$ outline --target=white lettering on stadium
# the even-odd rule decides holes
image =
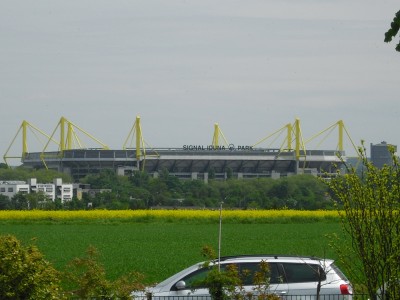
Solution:
[[[250,151],[254,150],[252,146],[245,145],[241,145],[236,147],[232,144],[227,145],[229,146],[221,145],[218,146],[210,145],[205,146],[201,145],[183,145],[183,150],[188,151],[223,151],[228,150],[233,151],[237,150],[238,151]]]

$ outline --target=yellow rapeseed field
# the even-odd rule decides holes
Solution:
[[[169,221],[196,220],[200,221],[205,220],[218,220],[220,216],[220,210],[185,210],[93,210],[71,211],[44,211],[40,210],[24,211],[0,211],[0,220],[70,220],[79,219],[83,220],[110,219],[118,220],[126,219],[134,221],[149,220],[165,220]],[[317,221],[326,219],[330,220],[338,218],[338,211],[310,211],[288,210],[222,210],[222,218],[225,220],[234,220],[240,222],[259,222],[276,221],[282,219],[304,221]]]

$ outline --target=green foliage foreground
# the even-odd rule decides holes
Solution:
[[[93,247],[89,247],[86,257],[73,259],[68,265],[66,272],[59,272],[54,269],[49,262],[45,260],[39,250],[34,246],[23,246],[16,237],[9,235],[0,236],[0,299],[7,300],[30,299],[34,300],[41,299],[45,300],[50,299],[68,299],[69,297],[81,299],[130,299],[130,293],[135,290],[140,290],[144,288],[143,283],[143,276],[137,272],[133,272],[114,281],[107,280],[104,269],[96,259],[97,252]],[[70,287],[67,291],[62,287]]]
[[[207,287],[213,300],[247,299],[253,299],[256,292],[257,299],[264,300],[277,300],[282,299],[269,290],[271,276],[269,264],[265,261],[260,261],[259,268],[253,275],[253,280],[255,287],[252,292],[246,291],[244,287],[244,283],[250,274],[251,274],[249,270],[243,270],[239,271],[237,265],[233,264],[228,265],[224,270],[221,270],[219,266],[214,264],[209,263],[216,258],[215,251],[209,246],[204,246],[202,250],[202,255],[207,259],[202,266],[210,270],[204,279],[197,283],[198,285]]]
[[[353,260],[346,254],[351,252],[343,244],[336,249],[343,254],[342,259],[346,261],[352,272],[362,275],[361,281],[365,282],[370,298],[375,298],[377,289],[381,287],[380,298],[384,294],[391,299],[399,299],[400,291],[400,268],[399,264],[400,256],[400,220],[399,216],[400,206],[400,166],[398,158],[394,154],[394,148],[389,147],[392,157],[392,162],[380,168],[375,167],[367,158],[365,149],[360,148],[360,154],[362,158],[363,166],[361,174],[357,173],[354,169],[349,167],[346,175],[339,177],[329,183],[335,197],[342,205],[341,217],[344,229],[348,234],[352,242],[348,246],[354,253],[357,259]],[[360,261],[358,266],[354,261]]]
[[[8,235],[4,236],[0,236],[0,298],[5,300],[26,299],[60,299],[60,278],[59,274],[43,257],[39,250],[34,246],[23,247],[19,241],[13,236]]]

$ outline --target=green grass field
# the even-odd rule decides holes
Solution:
[[[88,220],[80,223],[74,222],[53,222],[17,221],[0,223],[0,234],[13,234],[25,244],[35,243],[44,255],[58,270],[62,270],[67,262],[74,258],[83,256],[87,248],[91,245],[97,248],[100,253],[100,261],[104,264],[108,276],[112,279],[133,271],[144,273],[147,282],[159,281],[184,268],[196,262],[204,260],[200,253],[203,245],[211,245],[216,251],[218,246],[218,223],[150,222],[146,223],[136,222],[120,222],[104,223]],[[341,232],[339,222],[325,222],[273,224],[242,224],[228,223],[222,225],[222,241],[221,254],[226,255],[267,253],[317,256],[336,259],[336,253],[328,246],[329,241],[326,235]]]

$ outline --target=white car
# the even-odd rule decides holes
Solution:
[[[221,270],[225,270],[228,265],[235,265],[239,272],[246,270],[246,274],[250,274],[244,281],[242,292],[257,295],[257,286],[254,285],[251,274],[254,274],[260,267],[260,263],[264,261],[268,263],[270,271],[270,284],[266,293],[276,295],[283,299],[293,300],[302,299],[312,300],[317,298],[317,292],[318,284],[320,287],[320,299],[323,300],[325,295],[327,299],[352,299],[352,288],[350,283],[344,275],[336,266],[333,260],[310,257],[285,256],[275,255],[243,255],[237,256],[223,257],[219,260]],[[133,299],[149,299],[166,300],[176,297],[195,300],[206,299],[210,299],[208,288],[199,284],[207,275],[213,266],[217,267],[218,261],[213,261],[207,268],[203,261],[187,268],[152,287],[147,288],[146,292],[142,293],[132,293]]]

